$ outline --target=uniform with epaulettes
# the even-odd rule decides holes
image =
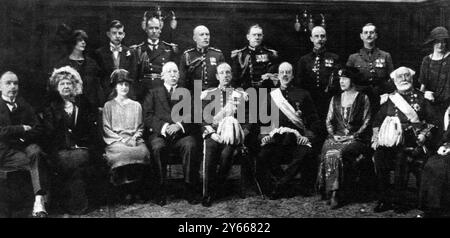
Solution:
[[[276,72],[277,68],[278,58],[278,54],[275,50],[262,46],[254,48],[250,46],[247,46],[241,49],[233,50],[231,54],[233,74],[233,87],[241,87],[245,89],[252,87],[266,87],[270,88],[273,87],[270,80],[264,81],[264,83],[261,83],[261,76],[267,73],[272,73]]]
[[[177,50],[177,45],[172,43],[168,43],[164,41],[159,40],[159,43],[153,44],[148,41],[142,43],[136,46],[131,46],[135,50],[135,54],[137,58],[136,89],[137,98],[140,102],[144,98],[148,90],[154,88],[159,87],[163,85],[163,81],[161,78],[162,67],[166,62],[173,61]]]
[[[232,144],[220,143],[212,139],[211,136],[214,133],[218,133],[218,123],[210,123],[219,112],[214,109],[223,109],[228,102],[239,103],[243,103],[247,104],[248,96],[246,92],[232,88],[233,87],[223,88],[218,87],[207,89],[201,93],[202,104],[204,109],[207,107],[212,109],[211,113],[207,113],[210,118],[205,118],[205,120],[202,124],[203,135],[205,147],[203,163],[204,173],[203,180],[204,206],[210,206],[215,194],[223,192],[223,185],[231,167],[234,155],[237,154],[237,151],[243,148],[241,144]],[[240,121],[240,124],[245,136],[250,132],[250,125],[248,122],[248,111],[244,110],[247,114],[245,117],[245,121]],[[238,112],[232,115],[239,120]],[[210,107],[212,103],[220,103],[220,105],[214,105],[214,107]],[[220,100],[216,99],[220,96]],[[217,168],[219,164],[219,170]]]
[[[324,120],[328,111],[328,106],[331,98],[339,88],[339,80],[335,77],[339,64],[339,56],[333,53],[329,52],[324,48],[311,52],[301,57],[297,64],[297,69],[296,86],[309,91],[316,105],[320,118]]]
[[[373,137],[372,142],[377,141],[379,146],[376,149],[373,157],[376,168],[379,192],[378,197],[379,204],[393,202],[397,205],[402,205],[405,200],[409,172],[407,172],[408,163],[413,164],[422,164],[427,155],[427,150],[435,146],[430,143],[437,120],[433,109],[429,101],[425,98],[423,93],[415,89],[405,92],[396,92],[382,95],[380,99],[381,106],[373,121],[373,128],[380,128],[380,130],[374,129],[375,136]],[[383,142],[397,137],[399,134],[402,141],[391,147],[386,146]],[[390,172],[393,168],[394,172],[394,191],[388,192]],[[397,118],[398,122],[393,126],[385,126],[382,132],[382,126],[392,124],[386,119]],[[423,135],[426,139],[424,146],[417,144],[419,135]],[[397,93],[401,103],[395,103],[394,97]],[[414,162],[407,162],[410,158]],[[418,120],[412,120],[415,116]],[[402,133],[398,134],[399,130]]]
[[[225,61],[222,51],[218,49],[212,47],[208,47],[203,49],[196,48],[192,48],[187,50],[182,54],[180,62],[180,77],[179,86],[187,88],[192,91],[194,87],[194,80],[201,80],[202,84],[202,90],[218,86],[219,82],[216,78],[216,71],[217,65]]]

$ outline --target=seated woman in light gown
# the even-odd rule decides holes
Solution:
[[[142,138],[143,130],[142,110],[141,105],[137,102],[128,98],[131,81],[128,71],[121,69],[116,69],[111,75],[111,80],[114,85],[114,90],[110,98],[113,98],[105,103],[103,110],[103,122],[104,140],[106,144],[105,153],[105,157],[111,170],[111,182],[116,186],[120,186],[127,202],[131,202],[137,197],[134,195],[146,195],[140,192],[145,192],[142,186],[146,176],[147,166],[141,166],[150,164],[150,154]],[[139,194],[136,188],[140,188]]]
[[[323,193],[323,197],[330,198],[329,202],[332,208],[338,208],[346,198],[345,194],[351,190],[355,182],[356,169],[357,159],[362,158],[360,155],[370,150],[369,144],[370,138],[370,104],[367,96],[364,94],[355,90],[355,85],[358,79],[358,69],[351,67],[346,67],[338,71],[340,79],[340,85],[343,92],[339,95],[335,96],[331,99],[326,121],[327,130],[329,135],[322,148],[321,159],[318,178],[319,188]]]

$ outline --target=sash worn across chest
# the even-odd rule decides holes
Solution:
[[[273,100],[276,105],[285,116],[295,125],[303,130],[305,129],[304,123],[303,122],[301,118],[297,115],[295,110],[291,104],[286,100],[282,94],[281,90],[279,88],[275,90],[274,90],[270,93]]]
[[[420,122],[418,114],[416,112],[406,100],[398,93],[394,93],[394,94],[389,95],[389,98],[394,104],[408,119],[411,123],[418,123]]]

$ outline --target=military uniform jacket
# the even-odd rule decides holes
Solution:
[[[140,44],[135,47],[135,52],[137,64],[137,73],[136,78],[138,81],[149,80],[158,80],[162,82],[154,83],[160,85],[164,84],[161,80],[160,77],[156,78],[152,77],[152,74],[156,74],[160,75],[162,71],[162,67],[165,63],[170,61],[174,61],[175,54],[174,49],[174,44],[168,43],[160,40],[157,45],[156,49],[151,50],[151,45],[146,41]]]
[[[194,84],[194,80],[202,80],[202,90],[218,86],[219,82],[216,78],[216,71],[217,65],[225,61],[222,51],[218,49],[212,47],[208,47],[205,49],[192,48],[187,50],[182,54],[180,62],[180,86],[193,90]]]
[[[307,90],[312,93],[317,94],[317,96],[322,96],[324,92],[332,94],[339,89],[339,82],[336,72],[339,66],[339,56],[335,54],[322,49],[317,52],[314,51],[301,57],[297,64],[297,77],[296,86]]]
[[[384,120],[388,116],[397,116],[402,124],[402,129],[408,138],[408,134],[414,138],[418,137],[414,135],[413,130],[414,130],[416,134],[424,134],[428,139],[431,135],[431,130],[436,124],[437,119],[429,101],[425,99],[423,93],[417,90],[413,89],[412,91],[405,94],[400,94],[408,103],[412,107],[419,117],[420,123],[411,123],[404,113],[399,110],[391,100],[387,98],[387,94],[383,95],[381,101],[381,107],[374,119],[373,124],[373,128],[380,128]]]
[[[100,48],[95,51],[95,59],[100,68],[101,80],[100,84],[104,92],[104,96],[102,106],[106,101],[108,97],[112,90],[113,85],[110,78],[111,74],[114,70],[119,68],[127,70],[130,74],[130,78],[134,79],[136,71],[136,63],[134,53],[131,49],[125,46],[121,46],[122,50],[118,53],[118,60],[115,62],[113,53],[110,48],[109,43],[108,45]]]
[[[261,81],[261,75],[268,73],[274,73],[277,71],[278,57],[278,53],[274,50],[263,46],[255,48],[249,47],[251,46],[247,46],[241,49],[233,50],[231,54],[233,75],[233,87],[241,87],[245,89],[252,87],[252,83],[257,83],[255,82]]]
[[[300,110],[302,113],[301,117],[303,120],[305,127],[307,131],[302,131],[285,116],[282,111],[278,108],[279,120],[279,127],[288,127],[292,129],[298,130],[302,135],[307,136],[310,140],[314,138],[314,136],[319,134],[321,129],[321,123],[312,99],[308,91],[293,86],[289,86],[286,90],[281,90],[283,96],[291,105],[296,110]],[[269,92],[267,95],[267,112],[270,113],[272,104],[275,106],[277,105],[271,101],[273,100]],[[266,124],[267,127],[269,124]]]
[[[241,103],[244,103],[245,110],[245,114],[243,116],[244,121],[239,121],[241,126],[244,131],[246,130],[249,134],[251,125],[249,121],[249,108],[248,99],[245,92],[240,90],[237,90],[231,87],[223,90],[217,87],[218,88],[213,88],[203,91],[201,95],[202,101],[202,107],[204,111],[207,107],[212,108],[211,113],[206,115],[208,120],[203,120],[202,127],[202,134],[211,134],[204,131],[207,130],[208,126],[214,130],[217,130],[218,125],[211,123],[212,119],[218,112],[215,107],[215,102],[220,102],[220,108],[224,108],[228,101],[235,100]],[[237,117],[237,111],[234,116],[238,120],[242,119]],[[216,96],[220,96],[220,100],[216,100]]]
[[[375,47],[370,55],[368,49],[362,48],[359,52],[354,54],[350,55],[346,64],[346,65],[358,68],[362,75],[362,78],[360,84],[363,85],[369,85],[382,86],[387,82],[390,77],[389,75],[393,70],[393,66],[392,59],[390,53],[381,50]]]

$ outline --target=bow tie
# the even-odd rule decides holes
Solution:
[[[122,47],[120,46],[111,46],[110,49],[112,52],[122,52]]]
[[[17,104],[14,102],[12,102],[4,100],[5,103],[11,106],[12,106],[13,111],[14,110],[17,109]]]

